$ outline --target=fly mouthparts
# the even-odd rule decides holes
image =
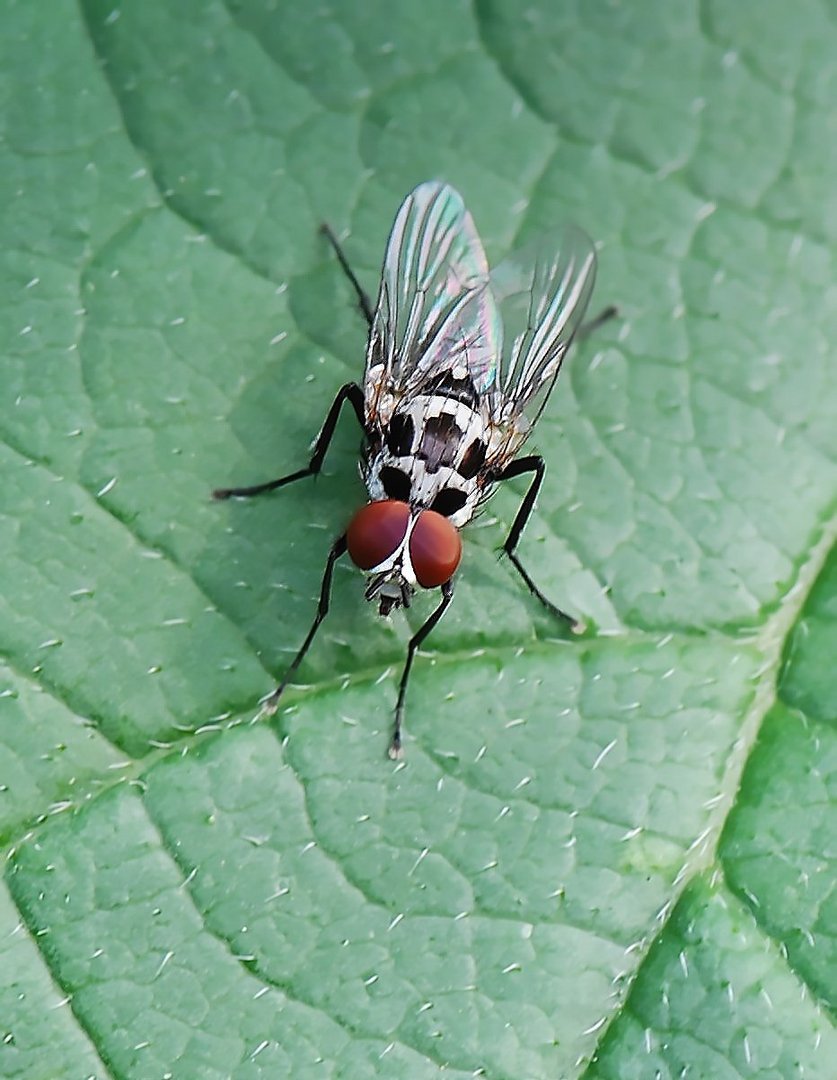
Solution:
[[[388,577],[383,573],[372,578],[365,591],[365,600],[372,601],[377,597],[379,601],[379,614],[384,617],[388,616],[393,608],[403,607],[408,608],[411,602],[413,591],[412,587],[407,582],[394,577]]]

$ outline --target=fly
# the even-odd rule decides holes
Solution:
[[[429,181],[418,186],[401,204],[388,240],[377,301],[374,307],[352,271],[333,232],[322,227],[355,291],[369,328],[363,383],[349,382],[339,389],[316,440],[307,466],[273,481],[248,487],[215,490],[214,499],[255,496],[319,473],[344,404],[350,404],[364,433],[360,469],[369,497],[333,543],[327,557],[316,616],[285,677],[264,703],[271,712],[301,663],[329,609],[334,565],[345,552],[368,577],[365,595],[385,617],[394,608],[408,608],[417,589],[439,590],[439,604],[410,640],[399,686],[389,758],[401,758],[406,691],[415,653],[449,607],[462,550],[459,530],[473,519],[501,482],[527,474],[532,478],[502,548],[530,591],[551,613],[577,631],[581,626],[543,594],[517,556],[517,547],[543,481],[546,466],[540,454],[517,456],[540,416],[586,310],[595,281],[596,250],[584,232],[569,227],[514,255],[490,274],[480,238],[460,195],[449,185]],[[597,324],[615,313],[611,307],[595,320]]]

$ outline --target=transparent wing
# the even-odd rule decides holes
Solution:
[[[388,241],[379,294],[369,340],[365,384],[367,402],[374,413],[382,393],[400,395],[418,392],[422,386],[445,372],[455,373],[456,379],[469,375],[477,392],[483,392],[495,381],[502,344],[502,326],[490,288],[486,256],[472,219],[458,193],[448,185],[432,181],[418,186],[401,205]]]
[[[579,229],[569,226],[545,235],[536,243],[511,254],[491,275],[491,289],[499,305],[504,331],[504,349],[496,388],[492,396],[492,421],[507,434],[507,450],[515,450],[525,439],[540,416],[574,336],[584,317],[594,287],[596,268],[595,249],[589,237]]]

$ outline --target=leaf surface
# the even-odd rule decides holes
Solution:
[[[0,1075],[11,1077],[389,1077],[592,1078],[834,1076],[835,964],[837,560],[834,555],[837,186],[832,138],[837,32],[828,6],[538,3],[292,5],[255,2],[53,5],[47,19],[36,5],[4,0],[0,68],[3,98],[0,485],[0,826],[8,855],[0,900]],[[600,242],[599,304],[618,303],[621,315],[573,354],[535,437],[550,469],[520,553],[542,589],[592,627],[570,640],[495,556],[523,493],[513,484],[467,534],[455,603],[419,658],[410,687],[405,767],[383,761],[399,664],[430,602],[388,623],[363,604],[361,575],[341,566],[330,615],[275,720],[258,717],[258,700],[284,671],[309,627],[328,545],[363,498],[351,422],[341,424],[321,478],[249,503],[212,504],[212,487],[263,480],[298,468],[338,386],[361,374],[365,330],[350,288],[316,230],[329,221],[367,289],[374,293],[388,226],[409,188],[440,176],[464,195],[493,263],[532,236],[571,220]]]

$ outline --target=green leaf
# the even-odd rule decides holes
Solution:
[[[835,290],[837,29],[823,6],[684,4],[345,3],[332,8],[241,0],[222,3],[39,5],[3,2],[0,293],[0,538],[0,825],[8,858],[0,900],[0,1075],[11,1077],[384,1077],[597,1078],[833,1077],[837,850],[834,648],[837,644]],[[267,479],[298,468],[338,386],[362,372],[365,330],[350,288],[317,229],[328,220],[370,293],[396,206],[415,183],[439,176],[461,189],[494,262],[531,236],[573,220],[601,243],[598,304],[618,303],[621,317],[577,348],[536,435],[550,469],[520,555],[546,593],[592,626],[581,638],[557,628],[496,555],[524,489],[502,490],[466,538],[455,603],[418,658],[409,691],[405,765],[383,758],[405,646],[432,601],[386,623],[362,602],[362,575],[340,565],[332,610],[274,720],[260,716],[257,703],[286,669],[311,623],[328,545],[365,495],[356,474],[357,431],[342,423],[321,478],[248,503],[212,504],[212,487]]]

